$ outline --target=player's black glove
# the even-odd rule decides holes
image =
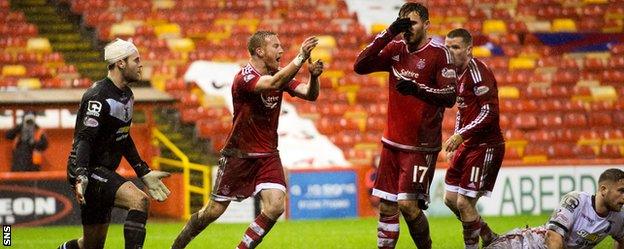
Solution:
[[[390,33],[394,36],[398,35],[398,34],[406,31],[409,30],[412,25],[412,21],[408,18],[397,18],[388,28]]]
[[[420,88],[415,82],[408,80],[400,79],[397,83],[395,87],[397,91],[403,95],[411,95],[416,96],[420,90]]]
[[[424,200],[420,199],[418,199],[417,204],[418,202],[418,207],[422,210],[427,210],[429,206],[428,207],[428,203]]]

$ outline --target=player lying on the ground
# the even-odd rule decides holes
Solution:
[[[624,211],[622,207],[624,203],[624,171],[613,168],[607,170],[600,175],[598,183],[598,188],[595,195],[584,192],[571,192],[564,196],[559,206],[553,213],[546,225],[535,228],[517,229],[502,235],[486,248],[493,249],[515,249],[534,248],[538,249],[545,248],[551,249],[570,248],[578,249],[593,248],[609,235],[615,240],[615,248],[624,249]]]

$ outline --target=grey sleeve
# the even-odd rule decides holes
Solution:
[[[574,220],[579,209],[580,200],[580,196],[578,192],[572,192],[565,195],[562,199],[557,209],[555,209],[548,222],[545,226],[550,230],[556,232],[566,238],[566,236],[572,227]]]

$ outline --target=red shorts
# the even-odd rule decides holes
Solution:
[[[495,145],[470,147],[466,147],[462,144],[457,150],[452,158],[450,167],[447,170],[445,178],[446,188],[447,191],[454,192],[474,198],[478,196],[490,196],[493,188],[494,188],[498,173],[502,163],[505,151],[505,144]]]
[[[253,158],[243,158],[222,156],[219,161],[219,166],[217,178],[212,193],[212,199],[218,201],[241,201],[259,192],[264,189],[278,189],[286,192],[286,186],[283,168],[281,162],[279,155],[275,154],[267,157]]]
[[[399,200],[412,200],[421,199],[429,202],[429,188],[434,175],[438,152],[428,152],[399,150],[384,144],[381,155],[380,163],[372,194],[386,200],[395,202]]]

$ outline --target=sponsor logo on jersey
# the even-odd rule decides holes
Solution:
[[[280,100],[280,97],[278,96],[266,96],[263,94],[265,93],[261,94],[261,99],[263,103],[266,108],[272,109],[276,108],[276,107]]]
[[[474,89],[474,92],[476,96],[480,96],[483,95],[489,91],[489,88],[486,86],[479,86]]]
[[[417,64],[417,68],[419,69],[423,69],[426,65],[425,59],[419,59],[418,63]]]
[[[415,79],[419,77],[419,74],[408,70],[402,69],[401,68],[400,75],[405,77],[403,78],[404,80],[406,76],[408,78],[412,78]]]
[[[99,117],[102,106],[102,104],[98,101],[88,101],[87,108],[87,115],[96,116],[94,117]]]
[[[222,188],[222,192],[224,195],[228,195],[230,192],[230,190],[229,185],[224,185]]]
[[[130,126],[122,126],[124,127],[120,127],[117,131],[116,133],[119,134],[128,133],[130,128]]]
[[[574,212],[574,208],[575,209],[579,206],[580,202],[578,198],[578,197],[575,196],[570,194],[565,197],[565,198],[562,202],[561,206],[571,212]]]
[[[243,78],[245,82],[248,82],[254,78],[255,78],[255,75],[253,74],[248,74],[243,77],[245,78]]]
[[[126,134],[124,134],[116,138],[116,141],[119,141],[124,139],[128,137],[128,136],[127,132]]]
[[[602,240],[602,238],[600,235],[600,233],[591,233],[585,230],[579,230],[581,231],[577,231],[577,235],[578,235],[584,239],[591,242],[593,244],[599,243],[597,242],[600,240]]]
[[[454,69],[444,68],[442,70],[442,76],[446,78],[456,78],[456,71]]]
[[[96,127],[100,124],[99,123],[96,119],[90,117],[86,117],[84,120],[83,124],[88,127]]]

